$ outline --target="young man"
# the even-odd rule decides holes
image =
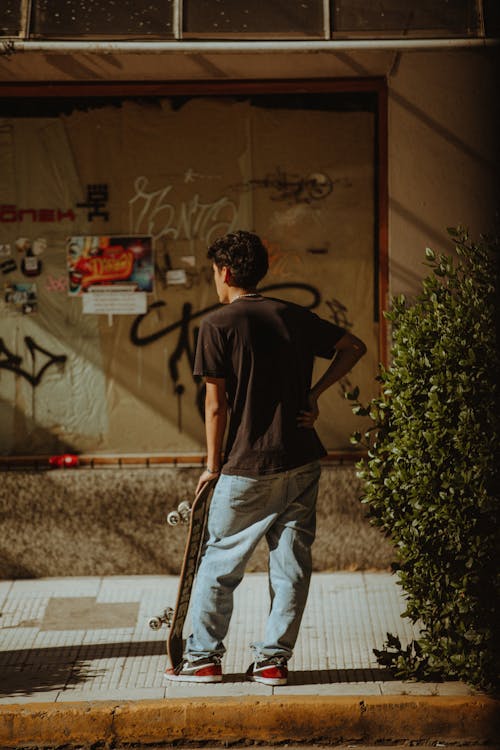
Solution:
[[[183,663],[165,673],[168,680],[196,682],[219,682],[222,678],[221,660],[233,606],[233,592],[242,579],[247,562],[260,539],[265,535],[269,548],[269,578],[271,605],[263,640],[252,645],[254,660],[247,673],[248,678],[270,685],[281,685],[287,682],[287,661],[292,655],[308,593],[311,571],[311,547],[315,534],[315,510],[320,472],[319,459],[326,453],[313,427],[319,413],[318,398],[324,391],[349,372],[367,349],[360,339],[302,307],[258,294],[256,287],[268,270],[267,251],[256,234],[240,231],[217,240],[209,249],[218,297],[223,306],[207,315],[202,322],[197,343],[194,374],[206,377],[205,417],[207,446],[207,467],[198,481],[198,490],[209,480],[218,477],[209,512],[208,539],[196,579],[191,607],[193,632],[187,640]],[[333,360],[321,378],[311,387],[313,362],[316,356]],[[227,437],[223,461],[220,456],[227,426]]]

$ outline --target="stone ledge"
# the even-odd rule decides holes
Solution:
[[[457,741],[482,744],[495,742],[500,735],[500,701],[486,696],[326,696],[296,696],[289,696],[187,699],[156,700],[115,703],[111,701],[55,704],[0,705],[0,747],[9,748],[32,745],[43,747],[64,745],[69,747],[102,743],[113,744],[191,742],[236,742],[246,740],[272,743],[310,740],[330,742],[355,741],[373,742],[388,741]]]

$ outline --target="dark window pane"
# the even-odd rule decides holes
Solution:
[[[477,22],[474,0],[379,0],[375,3],[369,3],[364,0],[334,0],[332,7],[332,27],[334,32],[367,32],[371,31],[399,33],[403,34],[434,31],[452,34],[465,34],[477,32]]]
[[[173,36],[172,14],[173,0],[34,0],[31,32],[36,36],[47,37],[78,37],[82,36],[108,38],[127,36],[139,39],[149,36]]]
[[[183,28],[185,36],[194,35],[209,37],[247,37],[253,35],[275,37],[320,37],[324,36],[323,0],[276,0],[258,3],[253,0],[184,0],[183,9]]]
[[[0,36],[12,36],[19,35],[20,31],[21,11],[21,0],[0,0]]]
[[[492,37],[500,37],[500,5],[499,0],[484,0],[484,9],[485,27],[486,35]]]

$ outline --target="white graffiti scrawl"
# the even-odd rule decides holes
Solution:
[[[176,240],[198,240],[211,244],[218,236],[235,230],[239,223],[239,206],[225,195],[212,202],[203,203],[198,193],[194,194],[189,201],[181,201],[177,206],[173,200],[174,185],[168,185],[157,190],[149,190],[149,178],[140,175],[134,182],[135,193],[129,202],[130,226],[133,233],[151,235],[155,241],[164,238],[170,238]]]

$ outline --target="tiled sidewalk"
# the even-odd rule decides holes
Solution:
[[[471,691],[462,683],[421,684],[396,682],[376,664],[372,649],[381,647],[388,631],[398,635],[404,645],[417,634],[410,623],[399,616],[405,605],[394,576],[384,573],[322,573],[313,575],[310,595],[294,657],[290,662],[290,678],[287,687],[273,688],[244,681],[244,673],[251,659],[248,643],[260,637],[268,608],[267,577],[263,574],[248,574],[236,593],[234,614],[226,644],[227,652],[224,662],[225,681],[218,685],[164,684],[166,630],[152,631],[148,624],[149,618],[175,603],[177,578],[172,576],[99,577],[5,581],[0,583],[1,634],[0,645],[0,703],[7,704],[43,702],[122,700],[259,695],[389,695],[411,693],[423,695],[468,695]]]

